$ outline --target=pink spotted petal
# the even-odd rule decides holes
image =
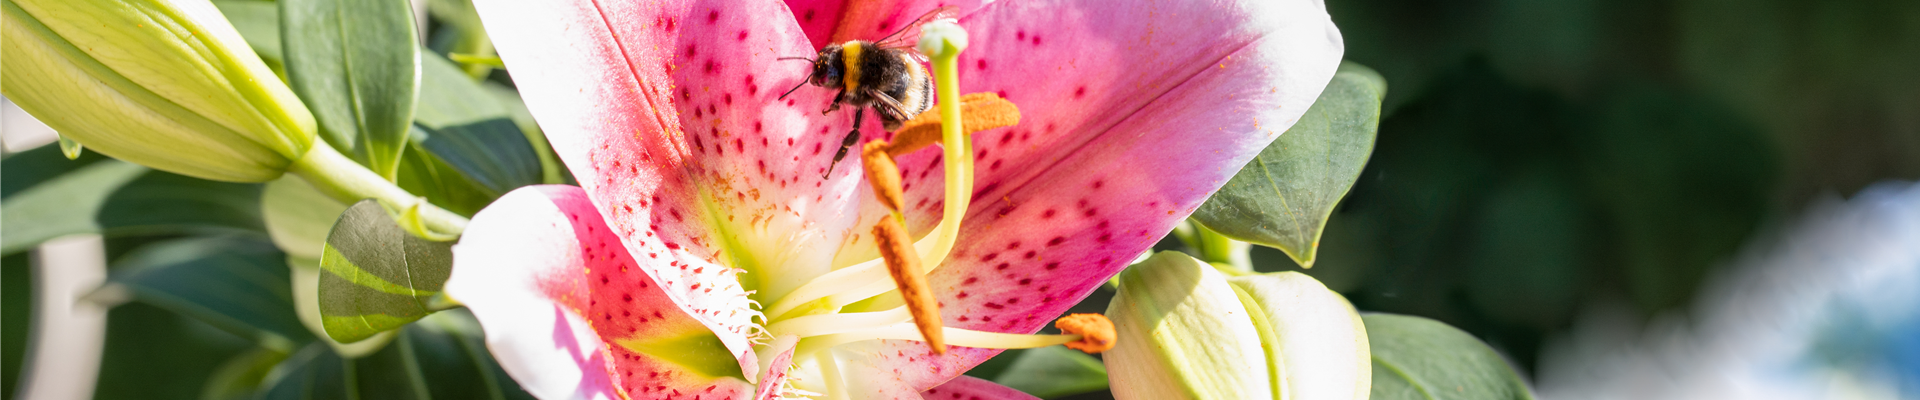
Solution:
[[[714,376],[714,366],[731,367],[738,363],[705,325],[688,315],[689,308],[676,303],[627,253],[579,188],[568,186],[532,186],[510,192],[477,214],[454,250],[455,270],[445,287],[449,295],[465,303],[484,327],[488,346],[510,375],[532,394],[544,399],[615,399],[617,387],[634,399],[668,398],[675,394],[711,393],[724,396],[752,393],[753,387],[739,377]],[[647,352],[649,339],[703,337],[708,363],[687,363],[699,350],[685,350],[665,358]]]
[[[979,7],[981,2],[976,0],[894,0],[850,2],[846,0],[787,0],[787,4],[796,20],[805,32],[812,45],[817,49],[829,44],[853,40],[876,40],[901,29],[906,24],[928,11],[944,6],[952,5],[964,13]]]
[[[854,229],[857,203],[865,198],[855,158],[839,165],[831,179],[821,179],[834,150],[851,123],[848,113],[821,116],[832,95],[822,90],[802,90],[782,101],[780,92],[805,79],[806,65],[775,60],[781,56],[812,54],[813,50],[783,4],[772,0],[640,1],[553,0],[549,1],[483,0],[475,2],[524,98],[555,149],[626,246],[637,255],[653,256],[639,247],[643,240],[658,240],[668,248],[657,256],[692,264],[727,265],[736,268],[666,268],[659,264],[646,265],[683,304],[714,304],[701,298],[737,299],[754,290],[762,298],[774,298],[829,269],[835,246]],[[722,302],[733,308],[694,315],[718,331],[735,331],[751,324],[744,302]],[[727,343],[742,352],[745,342]]]
[[[982,379],[961,375],[939,386],[925,391],[921,395],[925,400],[1039,400],[1035,396]]]
[[[1298,120],[1336,71],[1342,52],[1341,38],[1318,0],[1251,0],[1239,2],[1155,2],[1151,6],[1117,7],[1103,0],[1018,0],[993,3],[960,21],[971,33],[971,46],[963,54],[963,92],[996,91],[1021,106],[1021,125],[974,134],[978,171],[974,199],[953,257],[930,278],[948,326],[1000,332],[1034,332],[1081,299],[1167,233],[1274,138]],[[921,343],[890,341],[867,351],[901,370],[917,387],[929,387],[999,352],[964,348],[930,359]],[[912,174],[908,202],[939,200],[940,174]],[[923,151],[900,163],[908,169],[939,162],[933,151]],[[930,225],[935,208],[922,211],[921,224]]]

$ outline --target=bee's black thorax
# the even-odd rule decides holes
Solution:
[[[901,104],[904,115],[897,115],[886,112],[878,113],[887,129],[896,129],[899,123],[931,108],[931,81],[924,67],[907,50],[879,48],[870,42],[852,41],[841,45],[837,57],[842,65],[842,85],[845,92],[841,100],[845,103],[857,106],[871,106],[878,102],[871,93],[882,93]]]

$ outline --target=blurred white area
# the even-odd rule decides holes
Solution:
[[[75,400],[91,398],[99,368],[105,337],[107,307],[80,298],[105,282],[106,264],[102,238],[97,235],[74,235],[46,242],[34,251],[33,269],[35,300],[31,334],[29,338],[17,395],[26,400]]]
[[[22,109],[4,97],[0,97],[0,151],[9,154],[27,150],[51,143],[57,140],[53,129],[29,115]]]
[[[1643,326],[1624,308],[1588,310],[1567,336],[1551,340],[1541,355],[1537,385],[1542,400],[1686,399],[1920,399],[1920,183],[1884,183],[1868,188],[1849,200],[1830,199],[1819,203],[1781,232],[1749,246],[1733,264],[1703,288],[1687,317],[1668,316]]]
[[[34,306],[30,332],[18,387],[5,389],[15,391],[15,398],[30,400],[75,400],[92,398],[104,344],[107,306],[81,300],[82,296],[95,290],[106,278],[106,262],[102,238],[97,235],[75,235],[48,241],[32,251]],[[5,98],[0,96],[0,151],[10,154],[50,144],[56,140],[54,131]],[[4,235],[5,221],[0,221],[0,235]]]

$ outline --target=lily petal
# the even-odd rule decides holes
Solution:
[[[612,228],[637,255],[642,240],[660,240],[669,248],[660,256],[733,268],[682,269],[645,265],[682,304],[726,304],[693,314],[717,331],[737,331],[751,325],[747,296],[776,297],[814,275],[828,271],[835,247],[853,228],[863,180],[857,178],[857,162],[841,166],[832,179],[821,179],[842,135],[849,130],[851,116],[819,114],[831,100],[831,92],[802,90],[783,101],[780,92],[803,81],[808,67],[776,58],[814,53],[783,4],[772,0],[627,2],[583,0],[538,1],[482,0],[475,3],[530,108],[556,150]],[[748,343],[728,341],[729,347],[744,353]],[[740,301],[701,302],[706,297]]]
[[[935,388],[928,389],[922,393],[922,398],[929,400],[972,399],[991,400],[1025,400],[1029,399],[1038,400],[1035,396],[983,379],[962,375],[955,378]]]
[[[926,12],[944,6],[956,6],[963,14],[980,6],[981,1],[969,0],[890,0],[868,1],[826,0],[787,0],[787,5],[815,49],[822,48],[828,44],[856,40],[876,40],[901,29],[906,24]]]
[[[467,304],[485,329],[487,344],[509,374],[533,395],[545,399],[661,398],[683,393],[753,394],[754,387],[741,378],[740,366],[712,331],[691,316],[639,268],[601,219],[581,189],[569,186],[531,186],[511,192],[477,214],[454,250],[456,266],[446,286],[447,294]],[[615,387],[623,389],[627,396],[618,396]]]
[[[1035,332],[1159,240],[1267,144],[1299,119],[1336,71],[1343,49],[1340,36],[1318,0],[1155,3],[1153,7],[1117,7],[1100,0],[1015,0],[992,3],[960,20],[972,33],[970,49],[961,55],[963,92],[995,91],[1021,105],[1022,125],[975,134],[977,186],[954,256],[929,277],[949,327],[1006,332]],[[995,350],[958,349],[945,356],[931,356],[920,343],[893,341],[866,351],[888,360],[919,387],[930,387],[999,352]],[[910,186],[906,197],[917,229],[933,224],[942,187],[937,151],[922,151],[900,161]],[[875,302],[874,308],[893,306],[891,302]]]

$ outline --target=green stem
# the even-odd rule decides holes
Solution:
[[[1249,254],[1250,246],[1232,239],[1199,223],[1193,223],[1194,235],[1193,245],[1200,254],[1202,260],[1217,265],[1224,265],[1232,269],[1236,269],[1240,272],[1252,272]]]
[[[468,219],[427,202],[422,198],[410,193],[363,166],[354,162],[324,142],[316,140],[309,153],[290,166],[288,172],[298,175],[322,192],[347,204],[370,198],[378,201],[390,211],[396,214],[406,212],[417,207],[419,220],[429,232],[413,232],[422,237],[432,239],[449,235],[457,235],[465,230]]]

